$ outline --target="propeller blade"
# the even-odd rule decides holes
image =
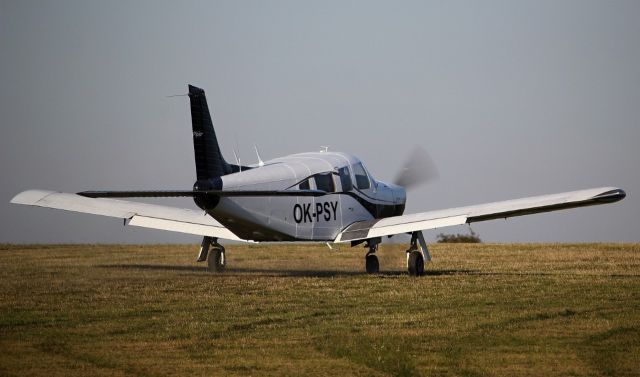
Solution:
[[[394,183],[407,189],[432,181],[438,178],[439,174],[435,164],[427,152],[422,147],[416,146],[409,155],[402,168],[396,176]]]

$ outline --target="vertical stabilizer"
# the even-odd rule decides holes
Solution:
[[[207,103],[204,90],[191,85],[189,85],[189,92],[192,122],[194,150],[197,178],[198,182],[232,173],[234,169],[223,158],[213,126],[212,120]]]

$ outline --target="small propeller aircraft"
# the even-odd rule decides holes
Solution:
[[[626,195],[622,188],[606,187],[404,215],[406,196],[405,187],[415,181],[410,168],[392,184],[374,179],[359,159],[350,154],[325,151],[290,155],[263,162],[253,165],[230,164],[222,157],[203,89],[189,85],[189,93],[197,180],[190,191],[84,191],[76,194],[37,190],[24,191],[14,197],[10,203],[36,206],[120,218],[128,225],[180,232],[204,236],[197,261],[208,261],[209,271],[222,272],[226,264],[225,248],[218,243],[219,239],[260,242],[297,241],[349,243],[353,246],[363,243],[366,249],[365,266],[368,273],[379,272],[379,263],[375,253],[383,237],[404,234],[412,235],[406,255],[409,274],[418,276],[424,274],[424,263],[431,260],[423,234],[424,230],[578,207],[610,203],[622,200]],[[119,200],[133,197],[190,197],[203,212],[158,205]]]

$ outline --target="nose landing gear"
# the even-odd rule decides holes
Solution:
[[[365,266],[367,274],[374,274],[379,272],[379,262],[377,257],[375,253],[378,249],[379,243],[382,241],[379,238],[367,240],[365,247],[370,248],[365,257]]]

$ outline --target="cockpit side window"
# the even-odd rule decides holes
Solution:
[[[361,162],[357,164],[353,165],[355,179],[357,188],[362,190],[365,189],[369,189],[370,187],[370,181],[365,169],[364,168]]]
[[[335,192],[335,186],[332,175],[331,173],[326,173],[322,174],[316,174],[314,177],[317,190],[321,190],[327,192]]]
[[[310,190],[310,183],[308,179],[303,181],[299,184],[299,189],[302,190]]]
[[[338,169],[338,174],[340,178],[342,190],[343,191],[345,192],[350,191],[353,189],[353,185],[349,169],[346,165],[345,167]]]

